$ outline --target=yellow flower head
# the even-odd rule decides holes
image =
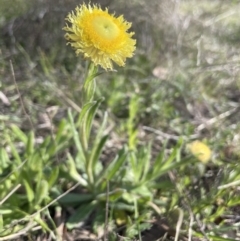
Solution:
[[[189,144],[188,143],[188,147],[192,154],[200,161],[204,163],[206,163],[210,160],[211,156],[211,151],[209,147],[207,145],[200,141],[195,141]]]
[[[69,13],[66,20],[71,23],[71,26],[66,25],[63,29],[67,32],[65,38],[69,41],[68,43],[76,50],[76,54],[82,53],[85,58],[89,58],[95,65],[99,65],[105,69],[113,69],[112,60],[120,66],[124,66],[126,58],[132,57],[135,49],[136,40],[132,39],[133,32],[128,33],[127,30],[131,27],[131,23],[126,22],[122,16],[116,17],[108,13],[108,8],[104,11],[96,5],[88,5],[84,4],[75,8],[75,12]]]

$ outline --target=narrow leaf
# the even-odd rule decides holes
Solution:
[[[51,171],[50,178],[49,176],[48,183],[49,187],[52,187],[55,183],[59,176],[59,167],[57,166],[58,167],[53,167]]]
[[[96,143],[92,151],[91,150],[91,154],[89,160],[89,165],[91,165],[92,170],[95,170],[96,163],[99,161],[99,158],[103,149],[104,146],[108,138],[108,135],[105,135],[100,141],[98,144]]]
[[[71,229],[76,228],[82,225],[83,223],[89,216],[94,210],[96,206],[95,205],[94,203],[88,203],[80,206],[68,220],[66,225],[68,229]]]
[[[13,132],[19,140],[21,140],[26,146],[28,139],[28,138],[26,134],[21,130],[20,129],[18,126],[13,124],[12,126],[11,124],[11,128]]]
[[[84,202],[88,202],[92,200],[93,200],[94,197],[93,194],[85,194],[69,193],[67,194],[58,200],[59,203],[63,205],[72,205],[70,206],[78,205]]]
[[[40,181],[37,186],[36,195],[34,201],[35,199],[35,206],[40,205],[43,200],[48,196],[49,188],[48,182],[45,180],[40,180]]]
[[[108,200],[112,202],[114,202],[121,197],[122,197],[122,196],[126,191],[125,189],[119,188],[117,189],[116,189],[107,193],[104,193],[97,195],[96,199],[100,201],[104,201]]]
[[[89,138],[90,133],[92,125],[92,122],[97,110],[99,107],[101,103],[104,99],[105,98],[101,98],[97,100],[95,104],[91,106],[91,107],[87,113],[87,114],[84,119],[83,124],[84,122],[84,127],[87,139]]]
[[[26,151],[27,155],[31,155],[34,151],[34,133],[32,130],[29,134],[27,143],[26,147]]]
[[[68,116],[70,123],[72,134],[73,134],[74,142],[80,155],[81,155],[81,159],[82,159],[84,163],[86,162],[84,154],[82,145],[80,141],[78,132],[77,131],[74,123],[72,114],[69,108],[68,112]]]
[[[122,166],[125,161],[126,161],[127,155],[125,148],[123,148],[116,157],[109,165],[109,166],[104,169],[102,173],[100,173],[95,184],[96,187],[102,184],[102,188],[104,189],[106,185],[106,180],[111,180],[111,179]]]
[[[34,198],[34,192],[29,183],[26,179],[23,179],[23,183],[27,193],[27,197],[30,204],[33,200]]]

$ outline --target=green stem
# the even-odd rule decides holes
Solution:
[[[91,62],[88,68],[88,72],[86,77],[84,81],[83,88],[83,97],[82,102],[83,106],[89,102],[93,101],[95,92],[96,85],[95,78],[97,76],[98,68]]]
[[[95,93],[96,85],[95,77],[97,76],[98,68],[92,63],[91,62],[88,68],[88,72],[86,77],[84,81],[82,92],[82,104],[83,108],[91,103],[93,103]],[[86,161],[85,166],[88,177],[89,183],[92,188],[94,181],[93,169],[91,161],[90,163],[89,146],[89,140],[88,135],[86,131],[86,119],[83,119],[81,124],[80,122],[80,138],[83,149],[84,156]]]

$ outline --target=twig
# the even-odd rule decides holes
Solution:
[[[178,221],[176,227],[176,232],[174,241],[178,241],[178,239],[179,237],[182,224],[184,215],[182,210],[180,209],[178,209],[179,213],[179,216]]]
[[[0,92],[0,99],[3,103],[4,104],[8,106],[10,106],[10,102],[8,98],[6,96],[1,90]]]
[[[222,185],[218,187],[219,190],[228,188],[234,186],[239,185],[240,184],[240,180],[235,180],[237,181],[234,181],[230,183]]]
[[[236,108],[233,108],[223,113],[222,113],[215,117],[208,120],[204,123],[200,124],[196,129],[198,131],[200,131],[206,128],[207,126],[212,125],[218,121],[227,117],[234,113],[237,109],[239,107],[234,107]]]
[[[22,235],[26,234],[26,232],[27,232],[34,227],[35,223],[29,223],[28,226],[18,232],[14,234],[9,235],[4,237],[0,237],[0,241],[5,241],[15,239]]]
[[[194,139],[198,137],[200,135],[196,134],[189,136],[182,136],[174,135],[162,132],[162,131],[155,129],[151,127],[145,126],[143,126],[143,129],[151,132],[164,138],[169,139],[176,140],[176,141],[180,139],[181,138],[185,139],[186,140],[190,139]]]
[[[189,206],[190,218],[190,219],[188,231],[188,241],[192,241],[192,235],[193,231],[192,228],[194,221],[194,215],[191,209],[190,208]]]
[[[218,16],[206,21],[204,24],[205,27],[208,27],[212,25],[217,22],[229,17],[232,15],[236,14],[237,13],[236,9],[231,10],[233,9],[230,10],[218,15]]]
[[[160,214],[162,213],[160,209],[157,205],[150,201],[149,200],[148,205],[151,206],[158,215],[162,215]]]
[[[79,181],[78,183],[77,183],[73,186],[67,190],[67,191],[60,195],[55,199],[48,204],[44,207],[39,210],[35,213],[31,215],[30,216],[30,217],[34,217],[35,215],[39,214],[43,211],[49,207],[61,198],[73,190],[81,184]]]
[[[14,190],[9,191],[11,192],[7,194],[2,200],[1,202],[0,200],[0,206],[12,195],[15,191],[21,187],[21,184],[19,184],[14,188],[12,189]]]
[[[24,105],[24,103],[21,95],[17,84],[16,81],[14,69],[12,63],[11,59],[10,62],[11,71],[14,83],[19,96],[22,109],[24,113],[27,117],[32,128],[33,129],[34,129],[32,120],[31,119],[29,115],[28,115]]]

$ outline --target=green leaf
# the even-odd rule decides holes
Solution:
[[[146,185],[142,185],[138,187],[137,187],[133,189],[132,188],[132,193],[137,195],[134,195],[138,197],[138,198],[142,197],[147,198],[151,198],[153,197],[153,193],[151,189],[150,191],[149,189]]]
[[[163,164],[164,160],[166,147],[167,145],[167,140],[164,144],[163,149],[164,150],[160,151],[155,161],[154,160],[153,172],[158,172],[161,168]]]
[[[92,202],[90,203],[84,204],[79,207],[69,219],[66,224],[67,228],[70,229],[76,228],[80,226],[89,216],[94,210],[96,207],[96,203]]]
[[[131,168],[133,172],[135,181],[136,182],[138,181],[138,177],[140,176],[138,172],[137,163],[137,159],[136,152],[132,151],[131,151],[129,155],[129,161],[131,165]]]
[[[131,212],[135,211],[134,210],[134,206],[131,204],[127,204],[126,202],[116,201],[118,202],[109,203],[109,206],[115,209],[120,210],[125,210]]]
[[[168,191],[172,189],[174,189],[175,185],[176,184],[174,184],[169,180],[159,180],[158,182],[154,182],[151,186],[155,191],[155,189],[162,190],[168,190]]]
[[[71,142],[69,142],[70,138],[72,138],[72,134],[73,135],[71,131],[68,130],[70,130],[70,126],[68,122],[64,119],[60,122],[60,123],[57,129],[57,132],[55,137],[53,140],[53,136],[47,138],[49,139],[48,145],[43,145],[47,147],[47,151],[46,151],[50,157],[55,155],[58,152],[62,150],[71,144]]]
[[[50,150],[49,145],[50,147],[52,143],[52,139],[51,136],[47,136],[41,144],[40,147],[40,149],[45,148],[43,149],[49,148],[47,152],[50,153]]]
[[[85,113],[82,118],[81,125],[81,130],[80,128],[81,134],[80,132],[81,137],[84,137],[85,141],[86,142],[84,146],[88,147],[87,146],[87,142],[89,138],[92,125],[92,122],[97,110],[99,107],[101,103],[104,99],[105,98],[101,98],[99,99],[91,105]]]
[[[165,162],[163,161],[164,159],[164,157],[163,153],[160,153],[156,160],[155,165],[154,165],[152,170],[146,177],[145,182],[156,179],[157,178],[168,172],[168,171],[180,166],[184,165],[184,164],[189,162],[189,159],[185,159],[177,162],[173,160],[176,159],[179,155],[180,150],[181,152],[182,141],[181,139],[176,146],[174,148],[171,154]]]
[[[0,175],[1,173],[1,172],[11,164],[11,162],[10,162],[8,154],[4,148],[0,148],[0,161],[1,159],[0,164]]]
[[[73,136],[74,142],[77,148],[79,155],[81,155],[81,158],[84,163],[86,162],[83,149],[82,145],[80,141],[78,131],[77,131],[74,123],[72,114],[70,109],[68,109],[68,116],[70,123],[71,129]]]
[[[93,102],[88,102],[88,103],[84,105],[81,111],[77,122],[77,126],[78,126],[82,125],[80,124],[83,123],[84,119],[91,107],[95,104],[96,104],[96,101],[91,101]]]
[[[208,235],[208,238],[213,241],[236,241],[236,239],[226,238],[221,237],[217,236]]]
[[[34,198],[35,204],[35,206],[40,205],[42,201],[46,198],[47,198],[49,191],[49,186],[47,181],[45,180],[39,180],[39,182],[37,186],[35,200]]]
[[[94,146],[90,156],[88,165],[89,165],[91,169],[92,167],[92,170],[96,170],[95,168],[96,164],[99,160],[99,158],[102,152],[104,146],[108,138],[108,135],[106,135],[103,137],[102,138],[98,144],[96,143],[95,142],[95,146]]]
[[[98,73],[98,67],[96,66],[92,63],[91,62],[88,68],[88,72],[86,77],[84,81],[83,89],[82,93],[83,97],[83,104],[87,103],[88,102],[93,100],[95,92],[96,85],[95,81],[95,77],[99,75],[101,73]]]
[[[39,216],[35,216],[34,219],[37,223],[41,226],[44,233],[47,231],[50,233],[52,233],[52,231],[49,227],[47,223],[48,222],[46,222],[41,218]]]
[[[104,132],[106,129],[108,114],[106,110],[103,115],[103,120],[101,125],[98,129],[98,130],[96,138],[96,142],[98,142],[101,137],[102,139],[102,136]]]
[[[30,184],[27,179],[23,179],[22,182],[23,180],[24,188],[25,186],[28,202],[31,203],[34,199],[34,195],[35,197],[34,193],[33,189],[32,189]]]
[[[105,144],[108,138],[108,135],[102,136],[106,126],[107,122],[107,112],[105,112],[104,115],[102,124],[101,124],[100,128],[98,128],[97,134],[94,141],[92,146],[93,146],[89,157],[88,168],[91,168],[91,170],[87,170],[91,172],[91,173],[94,172],[93,177],[95,174],[95,176],[99,174],[100,170],[101,172],[103,167],[102,163],[99,160],[99,158],[101,154]]]
[[[92,107],[93,106],[97,103],[94,101],[95,102],[90,102],[85,105],[82,110],[80,114],[77,122],[77,126],[79,126],[80,133],[79,134],[79,143],[80,143],[82,147],[83,153],[86,153],[88,149],[88,137],[86,125],[88,117],[88,113]]]
[[[138,138],[137,140],[138,129],[134,129],[136,130],[132,130],[129,135],[129,139],[128,144],[129,142],[129,148],[130,150],[134,150],[137,144],[137,142]]]
[[[146,176],[149,172],[150,162],[151,156],[151,152],[150,147],[151,149],[151,144],[150,144],[146,147],[144,146],[140,148],[140,149],[138,152],[134,151],[131,152],[129,158],[130,163],[132,168],[134,180],[135,180],[135,184],[137,185],[145,180]]]
[[[107,193],[108,192],[100,194],[96,196],[96,199],[100,201],[105,201],[109,200],[110,202],[114,202],[121,197],[122,197],[122,196],[126,191],[127,190],[120,188],[118,188],[114,190]]]
[[[131,99],[129,105],[129,116],[127,124],[128,135],[129,137],[128,143],[130,150],[134,150],[136,148],[137,140],[138,129],[134,126],[136,126],[136,117],[139,110],[139,96],[135,94],[131,97]]]
[[[80,194],[73,193],[69,193],[59,199],[58,202],[63,205],[67,205],[68,207],[68,205],[72,206],[74,205],[78,205],[84,202],[88,202],[92,200],[93,200],[94,196],[93,194],[84,194],[86,193]]]
[[[58,166],[56,167],[51,168],[51,173],[49,178],[48,179],[48,183],[49,187],[52,187],[55,183],[59,176],[59,168]]]
[[[0,233],[3,229],[4,224],[3,220],[3,216],[1,210],[0,211]]]
[[[62,136],[66,136],[67,135],[67,131],[69,128],[68,129],[68,124],[66,120],[67,119],[62,119],[59,125],[58,126],[58,127],[55,139],[55,140],[57,144],[60,140]]]
[[[28,160],[26,164],[28,167],[30,172],[31,171],[32,171],[39,174],[41,173],[44,165],[42,156],[40,152],[40,150],[39,150],[28,157]]]
[[[240,199],[238,196],[237,198],[233,198],[230,200],[229,201],[227,204],[228,207],[232,207],[236,206],[240,204]]]
[[[72,179],[80,183],[82,184],[80,185],[87,186],[87,181],[83,178],[82,177],[78,172],[76,168],[76,165],[71,155],[69,154],[71,153],[67,153],[68,158],[66,163],[67,167],[67,170],[66,171]]]
[[[131,97],[131,99],[129,105],[129,117],[132,121],[135,120],[136,117],[139,109],[139,95],[135,94]]]
[[[28,138],[26,134],[21,130],[20,129],[17,125],[12,124],[11,127],[11,128],[13,132],[19,140],[21,140],[26,146],[28,139]]]
[[[105,221],[106,215],[102,208],[98,208],[94,214],[94,218],[91,223],[91,230],[96,234],[104,233]],[[108,227],[109,231],[111,229],[112,231],[112,220],[109,220],[108,223]],[[109,239],[109,234],[107,240],[110,241],[115,241],[118,239]]]
[[[169,166],[173,164],[172,163],[174,160],[178,155],[181,150],[182,141],[180,140],[176,146],[174,148],[171,154],[167,160],[166,162],[165,160],[164,164],[163,162],[161,168],[160,169],[161,171],[167,169],[169,169]]]
[[[27,143],[26,148],[26,153],[27,155],[31,155],[34,151],[34,133],[32,130],[29,134]]]
[[[144,147],[140,149],[138,161],[138,167],[140,171],[139,176],[139,181],[143,180],[145,180],[146,177],[149,172],[151,157],[151,144],[150,144],[146,147]],[[141,180],[140,179],[141,177]]]
[[[0,209],[0,215],[6,215],[14,213],[14,210],[10,208],[8,209],[4,208],[6,209]]]
[[[100,185],[104,189],[106,185],[106,181],[111,180],[111,179],[122,166],[124,162],[125,162],[127,157],[127,153],[125,149],[126,148],[123,148],[116,157],[109,165],[109,166],[104,169],[98,176],[98,178],[96,178],[96,182],[95,185],[96,187]]]
[[[192,159],[187,158],[182,160],[180,161],[182,162],[174,162],[170,164],[166,167],[163,169],[162,169],[158,172],[154,173],[154,175],[148,175],[147,179],[145,180],[153,180],[158,178],[166,173],[171,170],[175,169],[179,167],[183,167],[185,164],[189,164],[189,163]]]
[[[11,152],[11,153],[15,159],[15,163],[18,165],[21,165],[22,161],[20,156],[19,156],[18,152],[13,143],[10,137],[7,135],[7,140],[10,146]]]

